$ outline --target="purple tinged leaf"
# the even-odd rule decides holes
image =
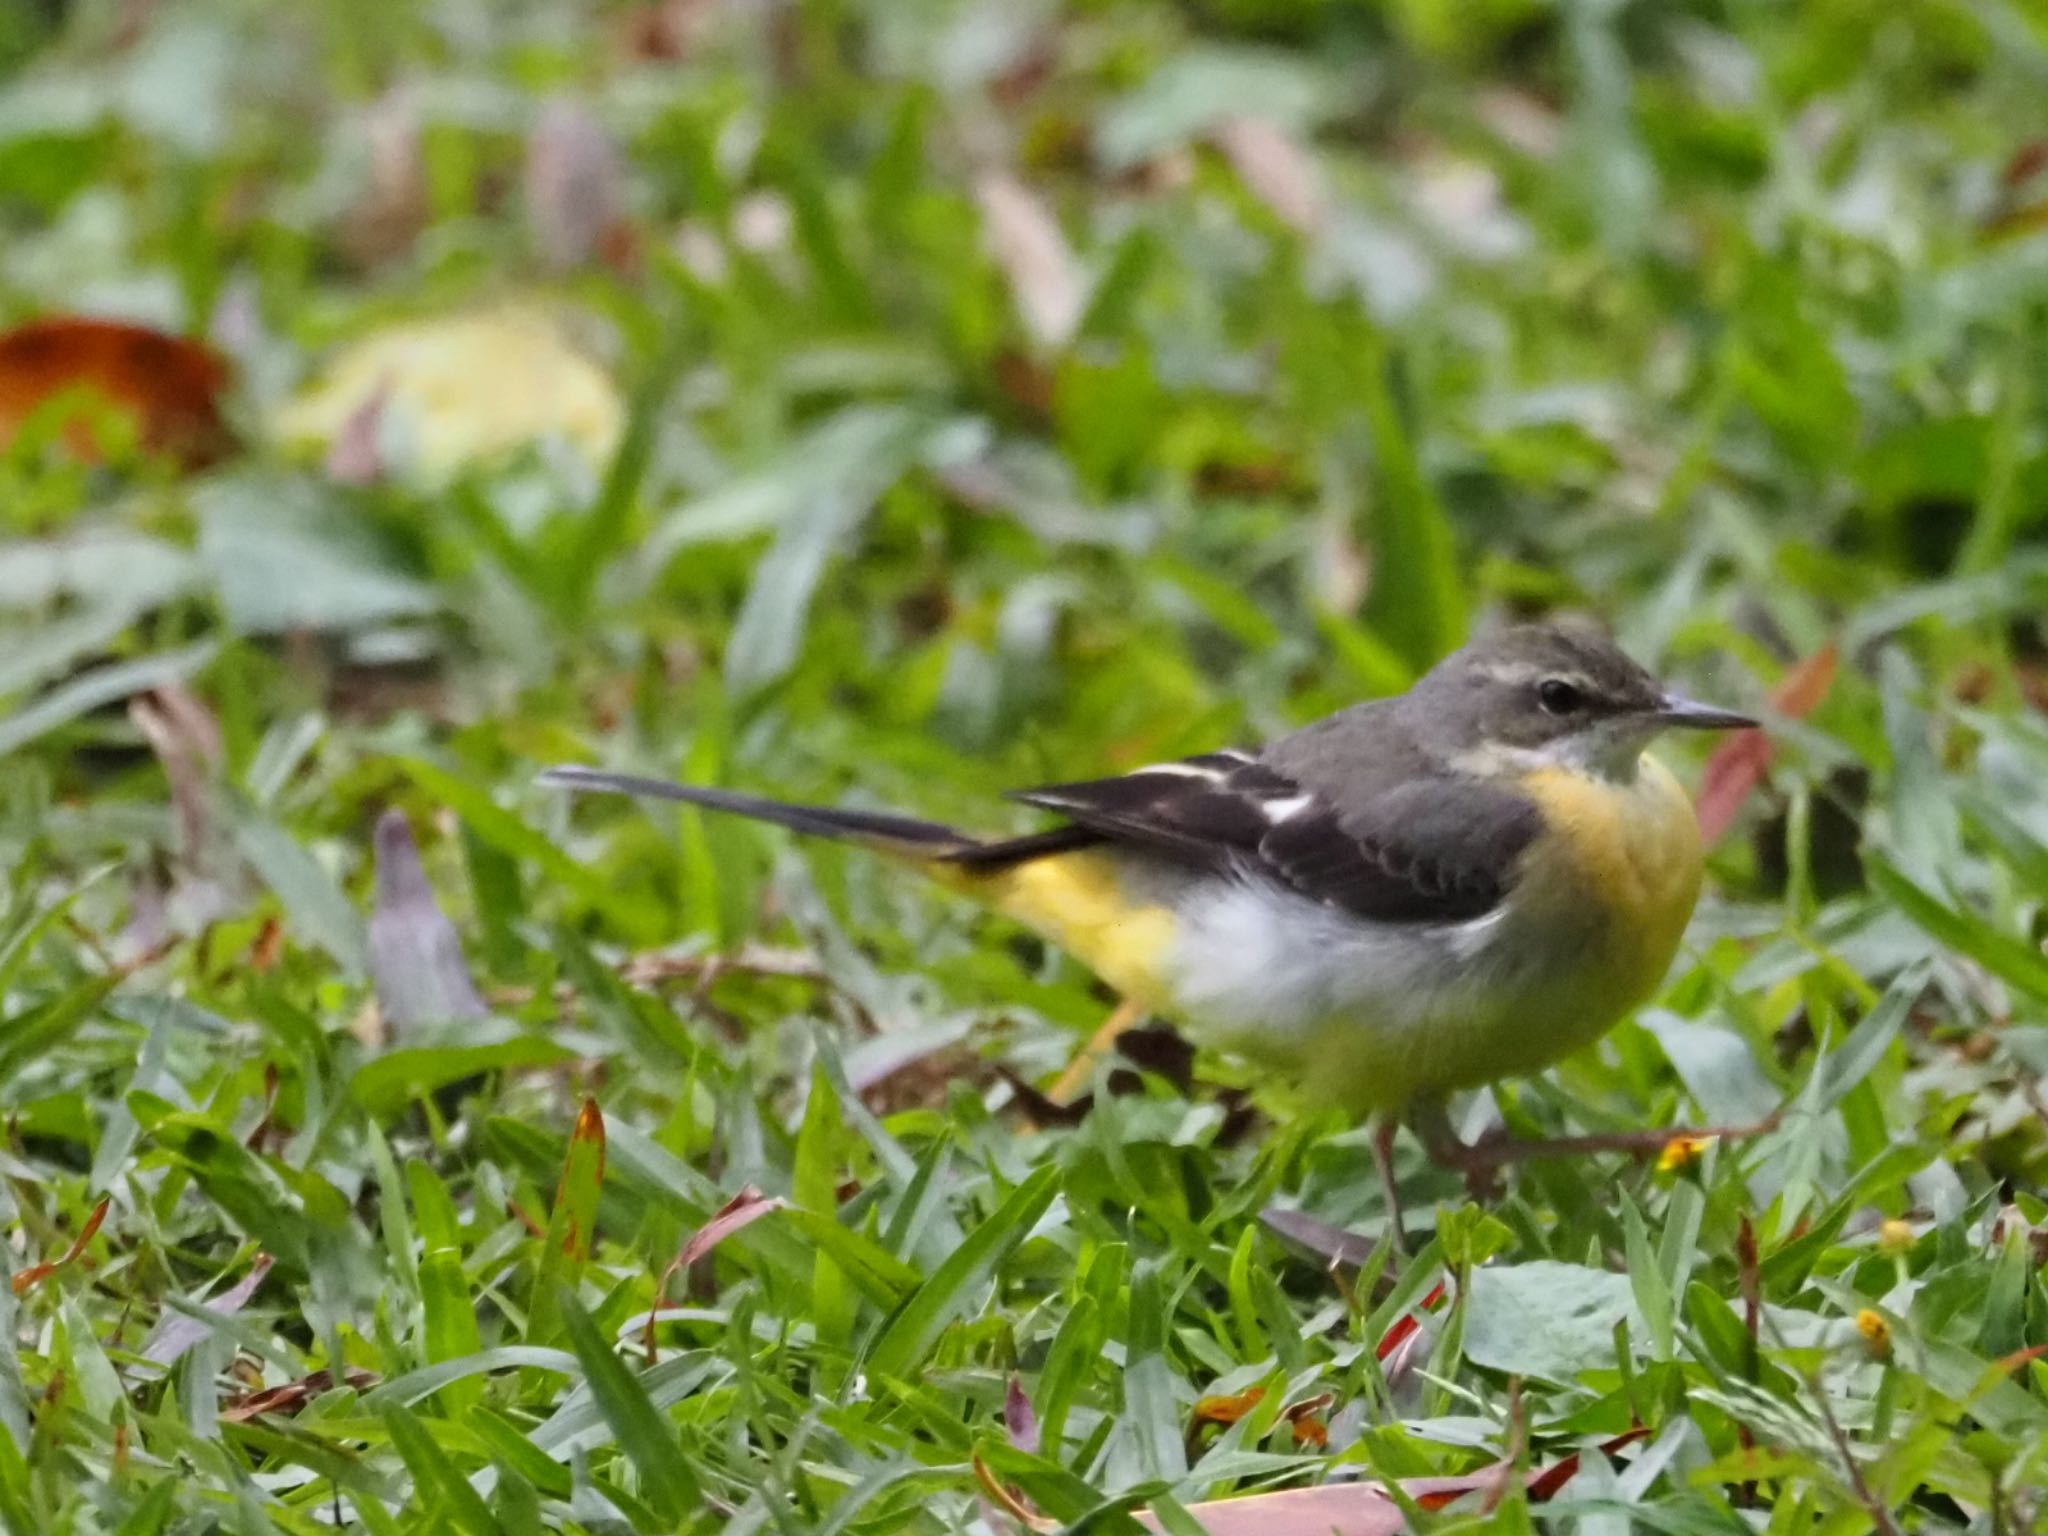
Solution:
[[[1019,1378],[1013,1375],[1007,1385],[1003,1411],[1006,1432],[1011,1446],[1027,1454],[1036,1455],[1040,1449],[1040,1436],[1035,1412]]]
[[[375,829],[375,896],[368,928],[370,971],[379,1006],[393,1031],[416,1028],[422,1024],[483,1017],[488,1012],[469,975],[457,932],[437,903],[406,817],[395,809],[382,815]]]
[[[624,172],[620,154],[610,135],[588,106],[565,97],[548,101],[528,142],[525,182],[527,211],[535,243],[544,261],[556,271],[581,267],[601,250],[607,232],[621,219],[624,202]]]
[[[169,1367],[211,1331],[205,1321],[180,1313],[167,1316],[142,1351],[142,1357],[160,1366]],[[271,1268],[274,1261],[266,1254],[259,1254],[246,1277],[215,1300],[202,1306],[205,1312],[220,1317],[232,1316],[246,1304]]]

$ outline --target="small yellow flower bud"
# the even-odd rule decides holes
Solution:
[[[1676,1135],[1668,1140],[1658,1156],[1657,1167],[1659,1172],[1668,1174],[1687,1171],[1698,1163],[1714,1138],[1704,1136]]]
[[[1856,1314],[1855,1323],[1873,1358],[1881,1361],[1890,1359],[1892,1351],[1892,1338],[1890,1326],[1885,1318],[1874,1309],[1864,1308]]]
[[[1900,1219],[1894,1218],[1885,1220],[1878,1229],[1877,1244],[1879,1251],[1887,1256],[1896,1257],[1902,1256],[1911,1249],[1916,1236],[1910,1223]]]

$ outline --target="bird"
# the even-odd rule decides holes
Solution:
[[[1254,749],[1225,748],[1118,774],[1013,791],[1010,798],[1054,815],[1057,824],[1025,834],[983,838],[916,817],[813,805],[578,766],[547,769],[544,784],[676,801],[863,846],[907,863],[1067,950],[1123,998],[1110,1027],[1156,1012],[1178,1021],[1191,1038],[1291,1081],[1309,1105],[1332,1105],[1371,1122],[1391,1206],[1398,1201],[1387,1160],[1396,1126],[1406,1122],[1438,1161],[1468,1168],[1484,1154],[1455,1140],[1444,1109],[1452,1093],[1539,1071],[1595,1041],[1656,990],[1670,967],[1702,886],[1703,852],[1692,804],[1677,777],[1646,749],[1665,731],[1752,729],[1757,720],[1674,692],[1591,621],[1573,617],[1500,626],[1447,655],[1400,695],[1357,703]]]

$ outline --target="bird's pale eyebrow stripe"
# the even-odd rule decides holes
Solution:
[[[1519,661],[1489,663],[1480,668],[1482,675],[1493,681],[1508,683],[1528,683],[1540,680],[1555,680],[1564,682],[1588,692],[1595,691],[1591,679],[1583,673]]]

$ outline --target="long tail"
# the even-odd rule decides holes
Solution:
[[[571,765],[550,768],[539,776],[539,783],[555,787],[675,801],[767,822],[804,834],[856,843],[918,863],[993,869],[1097,842],[1096,836],[1073,826],[1002,841],[982,841],[939,823],[890,814],[791,804],[747,794]]]

